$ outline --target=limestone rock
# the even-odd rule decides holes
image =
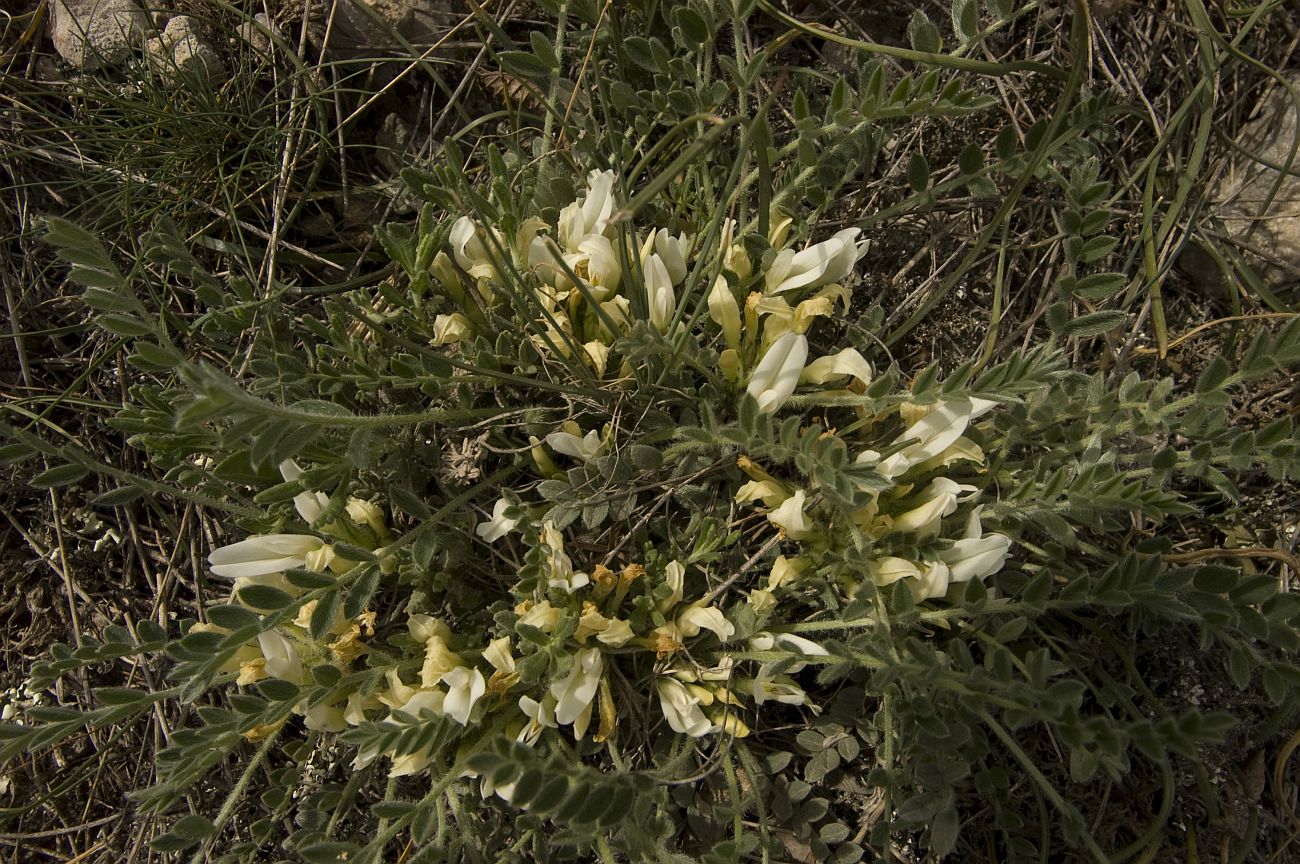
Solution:
[[[269,54],[273,46],[272,37],[267,34],[277,32],[275,25],[264,13],[256,13],[251,21],[246,21],[237,28],[238,37],[248,44],[255,54]]]
[[[1248,255],[1251,265],[1264,280],[1275,285],[1296,282],[1300,277],[1300,175],[1300,148],[1290,166],[1291,175],[1283,176],[1279,170],[1292,158],[1290,152],[1300,119],[1300,114],[1283,87],[1275,85],[1258,117],[1248,124],[1237,138],[1241,147],[1256,155],[1254,159],[1238,153],[1212,195],[1212,200],[1218,201],[1217,212],[1231,238],[1257,251],[1259,255]],[[1300,74],[1292,73],[1290,84],[1300,87]],[[1270,203],[1269,194],[1281,175],[1281,182]]]
[[[50,29],[53,46],[65,61],[83,71],[91,71],[121,62],[141,40],[149,24],[148,15],[132,0],[52,0]]]
[[[160,36],[149,41],[147,50],[161,76],[166,80],[172,81],[182,78],[193,78],[211,85],[217,84],[226,77],[226,68],[220,56],[207,40],[204,27],[199,20],[189,16],[174,16],[169,22]]]

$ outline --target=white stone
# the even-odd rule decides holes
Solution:
[[[175,16],[168,23],[160,37],[149,41],[147,50],[163,80],[174,81],[182,77],[191,78],[214,85],[226,78],[226,68],[220,56],[207,40],[204,26],[199,20],[189,16]]]
[[[1300,118],[1284,87],[1275,85],[1258,116],[1243,128],[1236,139],[1242,148],[1254,154],[1260,162],[1240,153],[1234,157],[1214,193],[1213,200],[1219,201],[1218,213],[1230,238],[1258,250],[1261,255],[1247,255],[1248,262],[1267,283],[1280,284],[1300,280],[1300,178],[1293,173],[1283,178],[1271,202],[1267,198],[1280,173],[1272,166],[1286,166]],[[1290,172],[1300,172],[1300,154],[1299,150],[1290,167]],[[1289,79],[1292,86],[1300,86],[1300,74],[1293,73]]]
[[[51,39],[56,50],[65,61],[83,71],[91,71],[121,62],[141,40],[149,24],[148,15],[131,0],[54,0],[51,7]]]

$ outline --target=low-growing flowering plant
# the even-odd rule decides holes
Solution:
[[[222,587],[176,638],[149,624],[37,666],[31,683],[37,692],[80,663],[166,651],[177,687],[164,693],[192,702],[214,687],[226,706],[200,709],[206,725],[179,735],[141,805],[162,813],[227,752],[256,746],[236,796],[263,758],[301,737],[349,772],[348,795],[378,776],[385,789],[367,836],[339,839],[336,819],[307,818],[286,842],[310,860],[380,861],[399,831],[431,862],[457,848],[448,819],[544,859],[558,848],[643,860],[707,848],[708,825],[728,823],[733,836],[710,861],[769,856],[789,839],[767,817],[785,819],[846,862],[906,831],[943,853],[958,844],[959,789],[1003,789],[1008,764],[1023,769],[1060,815],[1065,839],[1099,852],[1077,808],[1056,791],[1012,733],[1042,723],[1066,746],[1072,780],[1127,773],[1134,755],[1168,761],[1166,744],[1188,754],[1226,729],[1223,717],[1194,712],[1159,722],[1090,700],[1084,659],[1055,650],[1047,620],[1089,609],[1137,615],[1152,632],[1196,622],[1207,640],[1294,642],[1294,607],[1222,568],[1166,567],[1160,520],[1193,512],[1175,485],[1180,473],[1223,478],[1255,457],[1226,447],[1227,426],[1163,386],[1128,378],[1118,392],[1066,370],[1058,352],[1039,348],[978,371],[972,363],[903,372],[876,348],[871,315],[849,318],[866,242],[858,228],[801,231],[779,210],[745,223],[738,213],[655,225],[614,171],[596,170],[564,206],[535,209],[498,196],[440,224],[426,206],[418,235],[389,228],[381,236],[410,283],[331,301],[310,324],[315,367],[258,394],[204,364],[172,360],[193,397],[176,411],[174,429],[207,428],[206,451],[180,431],[142,441],[186,452],[173,470],[198,482],[250,484],[259,507],[238,506],[241,531],[207,555],[208,572]],[[112,687],[97,714],[50,714],[50,728],[9,727],[8,751],[149,709],[156,694]],[[793,806],[833,776],[839,790],[879,789],[893,805],[852,840],[846,803]],[[1214,394],[1300,355],[1300,327],[1257,339],[1255,366],[1205,386]],[[213,850],[232,810],[213,823],[192,813],[157,848]],[[1269,432],[1279,478],[1294,470],[1293,429]],[[245,858],[276,837],[274,821],[250,833]],[[140,356],[174,357],[164,334]],[[1189,433],[1220,443],[1201,450],[1178,443]],[[387,382],[371,395],[355,380]]]
[[[966,396],[873,410],[862,395],[875,377],[870,363],[852,346],[810,359],[809,330],[849,302],[848,281],[867,244],[848,228],[821,242],[776,250],[769,268],[755,267],[727,221],[720,242],[707,246],[688,235],[650,227],[642,238],[610,221],[617,205],[617,179],[612,171],[592,171],[583,197],[564,208],[553,226],[531,217],[509,243],[504,232],[463,215],[450,225],[451,256],[441,251],[433,265],[450,297],[466,297],[464,309],[441,313],[436,344],[470,345],[477,334],[470,313],[504,313],[511,281],[531,294],[533,342],[542,356],[576,356],[611,395],[639,387],[624,337],[639,330],[718,344],[715,368],[702,372],[720,380],[734,405],[750,399],[758,415],[781,415],[794,398],[812,406],[825,396],[851,408],[852,431],[822,430],[818,438],[850,455],[851,508],[831,505],[818,479],[739,453],[733,470],[719,464],[716,490],[732,516],[729,556],[710,561],[689,541],[647,531],[645,547],[599,553],[584,541],[584,525],[537,494],[538,482],[566,483],[564,466],[598,463],[608,454],[646,445],[620,427],[586,430],[575,413],[530,446],[532,477],[506,490],[472,531],[478,543],[518,545],[522,567],[499,574],[503,604],[487,630],[450,610],[445,619],[413,611],[406,621],[408,649],[384,670],[381,686],[334,687],[324,702],[305,698],[293,707],[309,728],[331,732],[376,723],[396,727],[438,715],[462,727],[502,730],[530,746],[547,745],[553,735],[604,743],[619,734],[619,722],[658,725],[638,704],[648,700],[673,732],[693,738],[715,735],[743,738],[796,708],[818,711],[798,675],[809,665],[832,661],[830,650],[789,630],[804,574],[819,573],[844,602],[881,596],[861,585],[905,585],[917,601],[946,597],[951,587],[1001,571],[1012,548],[1008,535],[983,530],[979,500],[987,485],[986,455],[970,435],[998,403]],[[293,497],[297,515],[316,531],[256,535],[211,552],[212,573],[235,581],[235,596],[252,584],[301,595],[286,575],[290,570],[343,574],[360,565],[329,541],[338,539],[363,548],[385,567],[389,530],[378,505],[356,497],[324,525],[330,496],[310,489]],[[302,685],[305,668],[324,662],[346,677],[374,631],[375,611],[333,620],[312,638],[315,599],[301,606],[296,617],[239,648],[239,686],[270,676]],[[428,765],[430,753],[404,750],[362,750],[356,768],[384,756],[392,776],[410,776]],[[708,318],[692,326],[679,305],[692,267],[709,275]],[[832,565],[850,549],[868,550],[857,573]],[[279,466],[286,481],[299,479],[303,469],[290,459]],[[485,782],[483,786],[508,799],[512,786]],[[770,239],[782,240],[791,223],[783,219]]]

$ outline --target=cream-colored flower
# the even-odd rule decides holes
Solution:
[[[673,608],[683,597],[685,569],[684,565],[677,561],[673,561],[665,566],[665,579],[671,590],[670,595],[666,598],[658,602],[657,607],[660,611],[666,611]]]
[[[942,517],[950,515],[955,511],[959,502],[965,500],[962,493],[973,493],[977,491],[976,487],[964,484],[959,484],[947,478],[937,476],[931,482],[913,508],[892,518],[892,530],[898,532],[914,532],[920,537],[928,537],[938,532]]]
[[[351,496],[346,503],[346,511],[350,519],[357,525],[369,528],[380,544],[386,543],[389,535],[382,508],[373,502]]]
[[[330,497],[325,493],[317,491],[305,491],[294,497],[295,508],[301,518],[309,525],[315,522],[330,504]],[[301,467],[294,459],[285,459],[279,465],[279,471],[285,481],[293,481],[299,479],[303,472]]]
[[[787,676],[777,676],[772,673],[772,666],[765,664],[760,670],[758,675],[751,683],[750,693],[756,705],[769,701],[793,705],[803,705],[808,703],[806,692]]]
[[[549,519],[544,522],[541,534],[541,541],[545,549],[545,571],[548,587],[559,588],[570,594],[589,583],[590,579],[587,573],[575,571],[571,560],[564,550],[562,534]]]
[[[603,656],[599,648],[588,648],[575,653],[572,667],[567,677],[551,684],[550,693],[556,699],[555,718],[559,725],[573,724],[575,738],[580,739],[584,736],[589,723],[593,704],[603,672]]]
[[[911,442],[901,450],[880,462],[876,467],[877,471],[887,477],[898,477],[912,467],[919,465],[943,453],[959,439],[971,422],[996,406],[995,402],[979,399],[959,398],[936,403],[923,416],[911,423],[895,440],[895,444]],[[857,458],[860,463],[869,461],[868,451]],[[875,459],[879,461],[879,454],[875,454]]]
[[[473,324],[463,313],[458,312],[450,314],[439,314],[435,316],[433,327],[434,333],[433,345],[440,346],[452,344],[472,338],[474,334]]]
[[[452,225],[449,240],[456,263],[472,277],[478,281],[495,277],[497,270],[495,262],[499,251],[485,239],[485,232],[468,216],[460,216]],[[493,232],[501,247],[499,233]]]
[[[792,494],[787,485],[774,479],[752,480],[742,485],[737,491],[735,497],[736,503],[749,503],[760,499],[766,507],[770,508],[779,506],[787,500]]]
[[[534,627],[543,632],[549,633],[554,631],[563,617],[563,610],[553,607],[548,601],[544,600],[523,610],[516,610],[520,615],[519,623]]]
[[[794,393],[808,353],[808,342],[805,335],[793,333],[786,333],[774,341],[764,354],[751,376],[747,391],[757,401],[760,412],[769,413],[776,411]]]
[[[753,610],[754,614],[760,618],[768,616],[775,607],[777,602],[774,593],[769,589],[755,589],[750,591],[747,597],[747,602]]]
[[[486,691],[486,679],[481,671],[463,666],[458,666],[449,670],[442,676],[441,681],[448,689],[442,704],[443,712],[462,726],[467,726],[474,706]]]
[[[1009,554],[1010,538],[1000,533],[983,534],[980,516],[981,506],[973,509],[968,519],[963,537],[955,541],[952,547],[939,553],[940,560],[949,566],[951,582],[964,582],[974,579],[983,579],[1001,570]]]
[[[796,289],[815,287],[838,282],[848,276],[857,260],[867,251],[867,241],[855,242],[861,229],[847,228],[838,232],[830,239],[808,246],[803,251],[784,250],[776,256],[766,277],[766,292],[774,294]]]
[[[751,650],[762,651],[785,650],[804,657],[830,656],[828,651],[818,643],[792,633],[773,633],[764,631],[755,634],[748,639]],[[786,666],[786,671],[793,673],[800,671],[807,665],[803,661]]]
[[[516,528],[520,521],[520,518],[510,518],[505,515],[511,505],[510,501],[504,497],[499,499],[494,505],[492,516],[488,520],[481,523],[475,528],[476,535],[488,543],[493,543]]]
[[[699,697],[688,690],[686,685],[675,678],[661,675],[655,681],[656,690],[660,698],[661,709],[671,728],[676,732],[693,737],[701,737],[717,729],[699,708],[700,702]]]
[[[690,638],[697,636],[702,629],[710,630],[723,642],[735,634],[735,626],[728,621],[720,610],[713,606],[704,606],[693,604],[678,615],[676,619],[677,628],[683,637]]]
[[[662,333],[666,332],[676,310],[676,300],[672,279],[666,266],[658,254],[651,254],[643,265],[643,272],[649,321],[658,330]]]
[[[617,290],[621,281],[622,265],[612,243],[608,238],[598,234],[593,234],[583,238],[578,247],[579,257],[571,267],[575,274],[586,281],[589,291],[596,302],[604,301]]]
[[[909,578],[914,579],[921,575],[921,569],[916,563],[900,557],[886,556],[869,561],[867,565],[868,572],[876,586],[885,587],[903,579]]]
[[[942,597],[946,594],[951,581],[951,571],[948,565],[942,561],[927,561],[922,562],[923,568],[919,576],[908,584],[916,600],[921,600]]]
[[[372,696],[366,696],[357,691],[353,691],[348,696],[344,713],[344,719],[347,724],[353,726],[360,726],[367,722],[365,711],[377,709],[382,703]]]
[[[605,628],[595,636],[598,641],[611,647],[621,647],[633,639],[635,634],[627,620],[621,619],[610,619]]]
[[[208,559],[213,573],[218,576],[236,580],[236,589],[251,584],[264,584],[258,577],[282,573],[288,569],[305,567],[308,556],[325,546],[324,541],[315,536],[291,534],[269,534],[250,537],[242,541],[213,550]]]
[[[586,461],[590,461],[598,456],[605,447],[600,432],[594,429],[581,436],[572,432],[564,430],[549,433],[546,437],[545,441],[552,449],[559,453]]]
[[[773,590],[793,584],[809,569],[811,563],[808,559],[800,557],[789,557],[781,555],[774,561],[770,571],[768,582],[768,589]]]
[[[665,229],[660,229],[652,235],[653,247],[666,269],[671,285],[680,285],[688,273],[687,259],[690,252],[690,237],[684,233],[675,238]]]
[[[871,383],[873,372],[870,365],[855,348],[845,348],[836,354],[822,357],[809,363],[803,370],[798,382],[822,385],[834,379],[851,376],[865,386]]]
[[[740,343],[741,331],[741,319],[739,306],[731,289],[724,278],[720,276],[715,279],[707,299],[710,317],[722,330],[725,344],[731,349],[737,349]]]
[[[802,490],[798,490],[778,507],[767,514],[769,522],[783,531],[786,537],[793,540],[801,540],[806,539],[813,534],[813,528],[804,511],[806,500],[806,493]]]
[[[540,702],[525,695],[519,698],[518,705],[521,710],[530,720],[519,733],[517,740],[531,746],[535,745],[543,730],[547,728],[559,728],[555,717],[556,701],[555,697],[547,693]]]
[[[239,647],[232,656],[216,670],[220,673],[226,673],[240,671],[245,664],[264,660],[261,651],[257,644],[250,642]],[[189,628],[188,633],[209,632],[227,636],[231,631],[213,624],[205,622],[196,622]]]
[[[583,351],[586,356],[588,363],[596,374],[597,379],[603,377],[607,367],[610,349],[607,344],[598,340],[592,340],[582,344]]]
[[[343,731],[348,725],[345,719],[343,706],[322,704],[308,708],[303,713],[305,727],[310,730],[329,732],[334,733]]]
[[[269,630],[258,634],[258,641],[265,663],[266,675],[300,685],[304,684],[306,679],[302,661],[294,643],[276,631]]]
[[[613,171],[592,170],[588,175],[588,190],[585,196],[562,209],[558,221],[557,232],[561,246],[567,251],[576,253],[582,240],[591,234],[603,234],[613,211],[615,175]]]

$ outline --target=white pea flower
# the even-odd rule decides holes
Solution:
[[[350,497],[346,505],[346,511],[349,517],[356,525],[368,527],[381,542],[385,542],[388,537],[388,531],[382,508],[377,504],[360,498]]]
[[[923,417],[912,423],[895,439],[895,443],[912,442],[896,453],[880,462],[876,470],[887,477],[897,477],[913,467],[942,454],[960,438],[970,423],[997,405],[994,401],[969,398],[958,398],[937,403],[929,408]],[[858,462],[868,461],[870,450],[859,455]],[[879,460],[879,454],[873,455]]]
[[[413,692],[408,700],[394,710],[399,710],[418,720],[427,715],[444,715],[445,694],[440,690],[419,690]],[[392,757],[392,766],[388,775],[393,778],[411,775],[423,770],[427,765],[432,754],[430,747],[424,747],[414,752]],[[389,721],[389,725],[398,725]]]
[[[563,616],[563,610],[552,606],[548,601],[543,601],[520,611],[519,623],[534,627],[546,633],[552,632],[558,625]]]
[[[662,333],[666,332],[676,310],[676,301],[673,283],[666,266],[658,254],[651,254],[644,263],[643,272],[650,323]]]
[[[605,300],[619,287],[622,274],[622,266],[611,241],[602,235],[594,234],[586,237],[579,243],[579,253],[585,258],[578,262],[579,266],[570,266],[579,277],[585,277],[594,299],[598,302]]]
[[[469,339],[475,333],[470,319],[462,313],[457,312],[450,314],[436,314],[433,325],[434,335],[433,345],[438,346],[452,344]]]
[[[479,524],[475,529],[475,534],[488,543],[493,543],[517,527],[521,519],[507,517],[506,512],[511,506],[509,500],[503,497],[494,504],[493,512],[490,519]]]
[[[807,657],[830,656],[828,651],[818,643],[792,633],[774,633],[763,631],[750,636],[749,643],[750,648],[757,651],[766,651],[782,649]],[[797,662],[786,668],[791,672],[801,671],[807,665],[801,662]]]
[[[892,530],[898,532],[913,532],[922,537],[930,536],[938,532],[942,517],[950,515],[955,511],[959,502],[963,500],[962,493],[972,493],[977,491],[976,487],[964,484],[958,484],[948,478],[935,477],[923,493],[919,503],[910,510],[893,518]]]
[[[360,726],[367,722],[365,712],[379,707],[382,703],[372,696],[364,696],[358,691],[354,691],[348,696],[344,713],[344,719],[347,724],[353,726]]]
[[[489,246],[475,222],[469,216],[461,216],[453,224],[449,237],[449,241],[457,264],[476,280],[490,278],[496,275],[495,259],[497,250]]]
[[[516,665],[512,650],[511,640],[507,635],[491,640],[481,656],[498,672],[505,676],[514,674],[516,670]]]
[[[517,740],[530,746],[534,745],[545,728],[559,728],[555,716],[556,702],[555,697],[547,693],[540,702],[525,695],[519,698],[518,703],[520,709],[530,720],[517,736]]]
[[[308,708],[303,714],[305,727],[310,730],[329,732],[342,732],[347,726],[343,707],[336,705],[326,705],[322,704]]]
[[[807,559],[800,557],[787,557],[783,555],[775,559],[771,568],[768,581],[768,590],[774,590],[795,583],[810,566],[811,562]]]
[[[593,429],[581,437],[566,431],[559,431],[548,434],[545,439],[547,444],[558,453],[581,459],[585,461],[590,461],[598,456],[603,448],[603,442],[600,433]]]
[[[784,704],[797,705],[808,704],[806,692],[786,676],[775,676],[772,672],[773,666],[765,663],[760,669],[758,675],[752,682],[750,693],[756,705],[769,701],[773,701]]]
[[[720,610],[713,606],[692,605],[677,616],[676,623],[679,632],[683,637],[690,638],[697,636],[703,628],[715,634],[720,641],[725,641],[735,634],[735,626],[728,621]]]
[[[692,693],[685,684],[672,677],[661,676],[656,679],[655,684],[660,700],[661,709],[671,728],[676,732],[693,737],[701,737],[715,730],[715,726],[708,719],[700,708],[700,700],[698,695]]]
[[[982,579],[1001,570],[1008,556],[1010,540],[1007,536],[999,533],[983,534],[980,518],[981,506],[973,509],[968,519],[964,536],[954,542],[952,547],[939,553],[939,557],[950,569],[950,582],[964,582],[974,579]]]
[[[948,565],[942,561],[927,561],[922,562],[924,568],[916,579],[909,583],[914,597],[918,601],[928,599],[942,597],[946,594],[951,581],[951,571]]]
[[[831,239],[809,246],[797,253],[788,249],[778,253],[766,277],[766,292],[773,294],[801,288],[816,287],[840,281],[849,275],[858,259],[867,251],[867,241],[855,242],[861,229],[847,228],[836,233]]]
[[[265,663],[266,675],[300,685],[305,682],[303,663],[294,644],[277,631],[269,630],[258,634],[258,640]]]
[[[855,378],[864,386],[869,385],[874,375],[870,365],[855,348],[845,348],[836,354],[818,358],[807,365],[800,374],[799,383],[824,384],[833,379],[848,376]]]
[[[448,690],[442,704],[443,712],[462,726],[467,726],[474,706],[486,691],[486,679],[480,670],[459,665],[445,673],[440,681],[447,686]]]
[[[420,671],[421,683],[423,687],[432,688],[445,679],[447,674],[456,669],[464,666],[464,660],[460,655],[450,650],[446,641],[447,636],[437,633],[429,636],[425,642],[425,658]]]
[[[626,296],[617,295],[599,304],[604,316],[618,329],[617,333],[611,331],[607,328],[603,319],[599,320],[599,334],[606,339],[613,339],[630,328],[631,322],[630,302]]]
[[[690,238],[685,232],[674,238],[667,229],[660,229],[651,236],[654,249],[660,258],[666,270],[672,285],[678,285],[684,280],[688,273],[687,259],[690,251]]]
[[[732,291],[723,277],[719,276],[714,282],[707,299],[710,317],[722,330],[726,345],[731,349],[735,349],[740,345],[741,321],[739,306]]]
[[[593,340],[582,344],[583,351],[587,358],[588,363],[596,374],[597,379],[603,377],[607,367],[610,350],[607,344],[598,340]]]
[[[665,566],[665,579],[671,590],[670,596],[658,602],[657,606],[660,611],[666,611],[673,608],[683,597],[685,567],[678,561],[673,561]]]
[[[778,507],[767,514],[769,522],[782,530],[789,539],[796,540],[807,539],[813,533],[813,527],[804,512],[806,501],[806,493],[802,490],[798,490]]]
[[[747,392],[757,400],[760,412],[769,413],[776,411],[793,393],[803,369],[808,353],[808,340],[803,334],[788,332],[776,339],[764,354],[751,376]]]
[[[906,578],[918,578],[922,571],[916,563],[900,557],[888,556],[869,561],[867,567],[874,584],[880,587],[885,587]]]
[[[567,677],[551,684],[550,693],[556,701],[555,720],[560,725],[573,724],[574,738],[583,739],[589,723],[593,704],[603,672],[603,657],[599,648],[579,650],[574,656],[574,663]]]
[[[635,637],[635,633],[626,619],[610,619],[608,625],[596,635],[596,639],[603,644],[616,648],[625,645]]]
[[[603,233],[613,212],[615,175],[613,171],[592,170],[588,175],[588,191],[585,196],[562,209],[558,220],[557,231],[561,246],[567,251],[576,253],[582,240],[589,235]]]
[[[773,478],[751,480],[742,485],[736,492],[735,499],[736,503],[749,503],[759,499],[769,508],[778,506],[790,498],[792,494],[786,484]]]
[[[752,273],[752,263],[742,243],[733,242],[736,229],[736,220],[727,218],[724,222],[719,243],[719,248],[722,253],[722,262],[724,267],[735,273],[741,282],[747,280]]]
[[[303,520],[311,526],[330,504],[330,498],[326,493],[317,491],[306,491],[294,497],[295,509]],[[304,473],[301,467],[294,459],[286,459],[280,463],[279,468],[281,474],[285,481],[295,481]]]
[[[752,589],[746,599],[754,614],[760,618],[768,615],[776,607],[777,601],[772,589]]]
[[[420,691],[402,681],[396,668],[389,668],[386,673],[386,678],[389,688],[376,694],[377,701],[393,710],[400,710]]]
[[[546,549],[545,562],[549,587],[560,588],[570,594],[591,582],[587,573],[574,571],[571,559],[564,551],[562,534],[554,525],[549,519],[542,525],[541,540]]]
[[[236,590],[250,584],[263,584],[259,577],[282,573],[287,570],[306,566],[308,556],[318,552],[327,544],[316,536],[289,534],[269,534],[250,537],[242,541],[213,550],[208,559],[213,573],[218,576],[236,580]]]

